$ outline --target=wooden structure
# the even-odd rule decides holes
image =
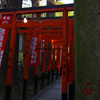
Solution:
[[[71,63],[72,65],[72,59],[74,55],[71,55],[71,52],[75,51],[71,49],[73,49],[74,41],[71,40],[74,40],[72,32],[74,32],[72,28],[74,25],[74,20],[72,19],[68,19],[68,11],[74,11],[73,4],[67,4],[69,5],[65,5],[46,7],[42,7],[28,8],[20,9],[20,11],[14,10],[16,9],[10,10],[1,10],[1,14],[3,15],[7,15],[12,14],[13,16],[12,23],[8,24],[4,24],[0,26],[3,28],[11,28],[11,37],[9,55],[8,66],[7,79],[6,100],[10,100],[11,87],[12,83],[13,64],[14,60],[15,43],[16,37],[16,29],[18,28],[27,27],[27,30],[18,30],[19,33],[27,33],[27,37],[26,52],[25,63],[24,76],[23,95],[23,100],[26,100],[26,96],[27,84],[28,77],[29,61],[30,51],[31,37],[38,37],[37,54],[36,64],[35,75],[34,92],[37,93],[38,74],[39,70],[39,66],[40,50],[40,43],[41,39],[44,39],[45,41],[45,48],[47,48],[47,43],[49,42],[53,43],[52,42],[52,40],[56,40],[61,42],[54,42],[57,43],[60,49],[62,45],[62,48],[62,87],[62,100],[67,100],[67,84],[68,66],[68,34],[69,32],[70,44],[69,42],[70,46],[69,60],[71,60],[70,64]],[[50,12],[63,12],[63,16],[62,19],[44,19],[42,20],[40,18],[40,14],[43,13],[48,13]],[[17,19],[17,16],[22,14],[22,12],[25,14],[32,14],[36,13],[37,17],[37,20],[41,20],[41,21],[42,22],[38,22],[34,20],[28,20],[28,22],[27,23],[23,23],[23,21]],[[70,66],[69,69],[69,79],[70,85],[73,85],[74,75],[74,67]],[[42,79],[41,88],[43,88],[44,84],[44,80],[46,57],[46,52],[48,51],[44,50],[45,54],[43,61],[44,60],[42,71]],[[55,47],[54,45],[53,57],[52,76],[52,83],[53,81],[54,68],[55,56]],[[57,63],[56,70],[58,75],[59,65],[59,59],[60,61],[59,55],[60,53],[58,49],[57,52]],[[49,84],[50,80],[50,73],[51,67],[50,63],[49,61],[48,74],[48,80],[47,84]],[[72,27],[71,28],[70,27],[68,31],[68,26]],[[38,28],[38,30],[35,30],[35,28]],[[36,33],[38,34],[33,34],[31,33]],[[58,77],[59,76],[55,77],[58,78]],[[70,36],[71,33],[71,38]],[[51,45],[52,48],[52,43]],[[51,56],[50,59],[51,61]],[[74,63],[74,60],[73,61]]]

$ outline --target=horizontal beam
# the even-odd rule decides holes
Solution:
[[[51,39],[61,40],[62,39],[62,35],[50,35],[52,34],[48,35],[50,34],[44,34],[46,35],[41,35],[41,39],[49,39],[53,40]],[[35,34],[31,35],[31,37],[39,37],[39,35],[33,35]]]
[[[52,26],[62,26],[62,20],[61,22],[57,22],[57,23],[50,21],[52,22],[40,22],[42,23],[38,22],[30,23],[31,22],[27,23],[18,23],[17,22],[16,27],[39,27]]]
[[[15,13],[13,12],[1,12],[1,15],[13,15]]]
[[[53,27],[59,27],[57,28],[62,27],[62,21],[57,21],[59,22],[55,21],[56,22],[48,21],[50,22],[45,22],[39,23],[41,22],[28,23],[18,23],[17,22],[16,27],[41,27],[41,28],[50,26]],[[12,23],[8,23],[10,24],[1,24],[1,27],[4,28],[11,28],[12,27]],[[69,26],[72,25],[74,26],[74,22],[75,21],[72,20],[68,21],[68,24]]]
[[[18,33],[28,33],[28,30],[26,29],[20,29],[19,28]]]
[[[64,31],[61,29],[42,29],[38,30],[32,30],[32,33],[62,33]],[[28,33],[28,30],[24,29],[22,30],[21,28],[19,31],[18,29],[18,33]]]
[[[74,7],[66,7],[66,10],[69,11],[74,11]]]
[[[1,24],[1,28],[11,28],[12,27],[12,23],[8,23],[10,24]]]
[[[74,26],[74,20],[70,20],[69,22],[68,20],[68,26]]]

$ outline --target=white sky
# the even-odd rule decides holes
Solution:
[[[62,2],[66,4],[74,3],[74,0],[62,0],[59,2]],[[40,5],[46,5],[46,1],[48,0],[42,0],[41,2],[40,0]]]
[[[32,6],[31,1],[32,0],[27,0],[27,2],[24,0],[23,1],[24,5],[23,3],[22,7],[31,7]],[[74,3],[74,0],[60,0],[60,2],[62,2],[66,4]],[[47,2],[47,0],[42,0],[41,2],[40,0],[40,5],[45,6]],[[55,0],[55,1],[56,1],[57,0]]]

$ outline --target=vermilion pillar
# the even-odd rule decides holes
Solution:
[[[60,62],[60,78],[62,74],[62,47],[61,45],[60,57],[61,57]]]
[[[61,43],[59,43],[59,52],[58,57],[59,55],[58,66],[58,72],[60,72],[60,68],[61,60],[60,62],[61,58]]]
[[[4,100],[10,100],[11,90],[12,80],[13,70],[14,56],[15,47],[16,35],[16,22],[17,16],[14,12],[13,17],[13,19],[11,32],[10,45],[9,53],[8,64],[7,78],[6,87],[6,99]]]
[[[52,69],[52,73],[51,82],[55,81],[54,80],[54,72],[55,60],[55,45],[53,43],[54,48],[53,49],[53,56]]]
[[[62,46],[62,100],[67,100],[67,67],[68,61],[67,63],[68,55],[68,13],[64,7],[63,14],[63,31],[62,44],[63,48]]]
[[[38,84],[38,80],[39,68],[40,58],[40,54],[41,40],[41,33],[39,33],[39,37],[37,43],[37,48],[36,46],[37,52],[36,65],[35,71],[35,75],[34,88],[34,94],[38,93],[37,92]],[[41,16],[40,18],[41,14],[42,13],[37,13],[36,15],[36,19],[39,20],[40,20]],[[41,27],[40,28],[41,30]]]
[[[50,78],[51,66],[51,62],[52,50],[52,43],[50,44],[50,48],[49,61],[48,72],[47,85],[51,84],[50,83]]]
[[[34,92],[36,95],[37,91],[38,83],[38,79],[39,67],[40,56],[40,52],[41,40],[41,35],[40,33],[37,43],[38,43],[37,46],[37,55],[36,62],[35,75],[34,88]]]
[[[58,68],[59,64],[59,44],[58,42],[57,46],[56,50],[57,48],[57,52],[56,65],[56,79],[58,79],[58,74],[59,66]]]
[[[44,53],[43,57],[43,61],[42,74],[41,87],[42,90],[44,88],[44,84],[45,74],[46,63],[47,51],[48,44],[47,40],[45,40]]]
[[[69,100],[74,100],[72,99],[73,97],[73,26],[69,26]]]
[[[25,63],[24,76],[23,90],[23,95],[22,99],[25,100],[26,100],[27,84],[28,76],[29,64],[30,52],[31,38],[31,27],[28,28],[27,39],[26,50]]]

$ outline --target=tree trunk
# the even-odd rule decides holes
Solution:
[[[56,3],[54,4],[58,5],[58,4],[60,1],[61,0],[56,0]]]
[[[99,0],[96,0],[94,3],[94,0],[75,0],[74,7],[75,15],[74,20],[75,18],[75,82],[75,100],[99,100],[100,98],[100,91],[99,93],[100,87],[99,87],[100,85],[100,36],[97,34],[100,34],[100,16],[97,14],[100,12],[98,8],[99,8],[100,4]]]
[[[22,0],[6,0],[2,1],[2,8],[5,9],[12,9],[10,8],[14,9],[17,9],[22,7]]]
[[[39,2],[42,0],[31,0],[32,2],[32,7],[39,7]],[[36,18],[36,14],[33,14],[33,17]]]
[[[31,0],[32,2],[32,7],[38,7],[39,6],[39,2],[42,0]]]
[[[54,0],[47,0],[47,6],[51,6],[56,4],[55,3]],[[55,17],[55,13],[47,13],[47,17]]]

